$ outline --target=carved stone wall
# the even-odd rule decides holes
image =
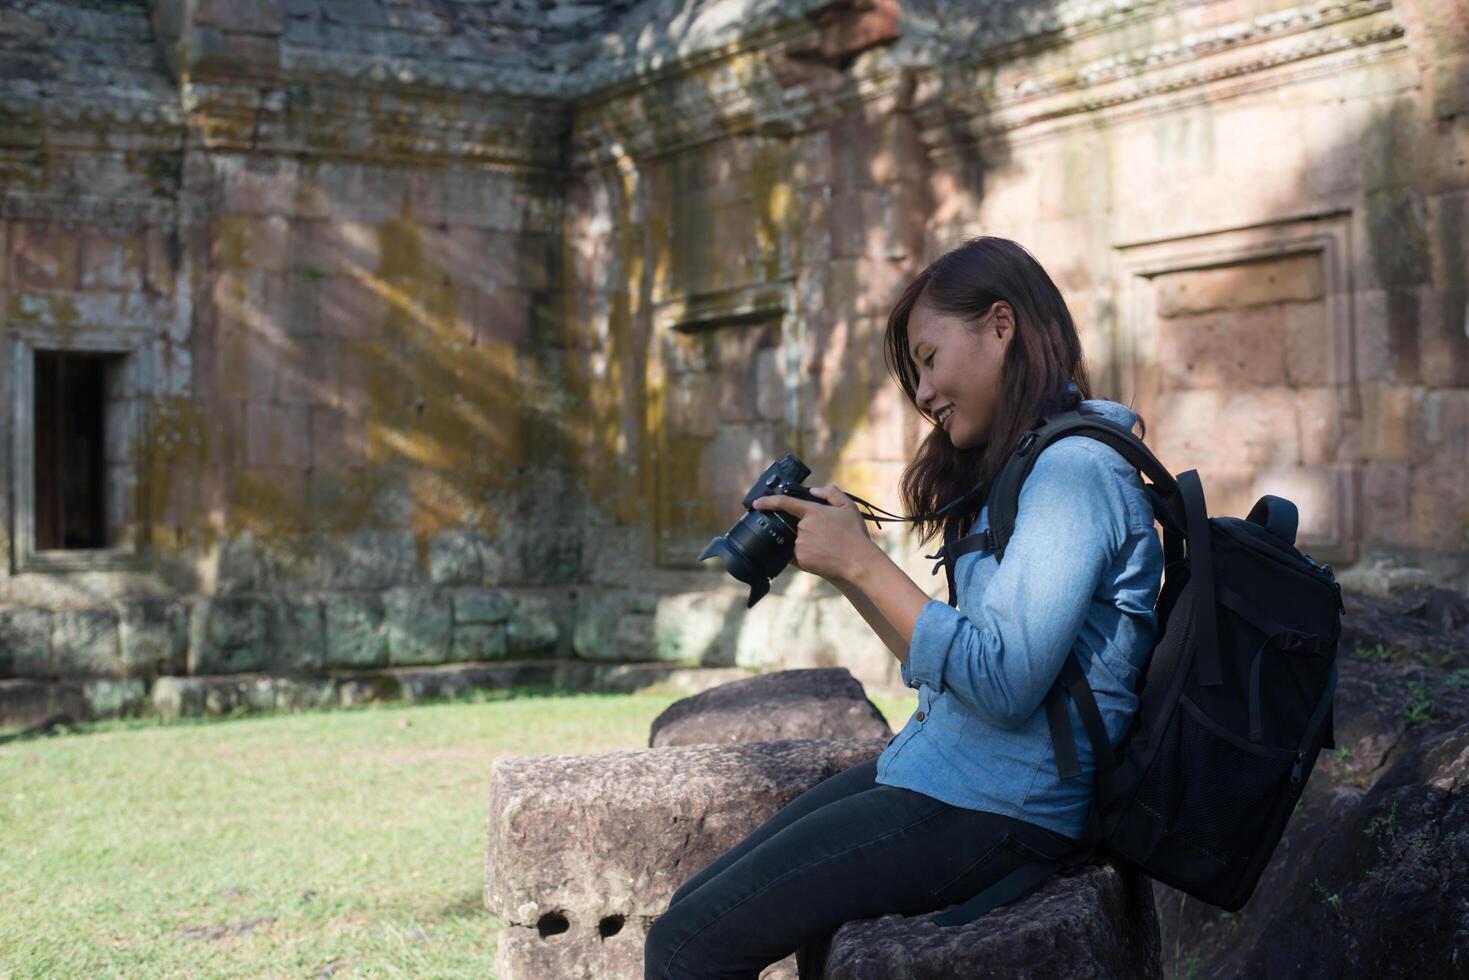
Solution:
[[[880,336],[896,292],[928,260],[972,234],[999,234],[1027,245],[1057,280],[1079,325],[1100,395],[1135,405],[1166,465],[1201,470],[1215,512],[1242,513],[1261,492],[1300,501],[1305,549],[1336,564],[1411,563],[1450,585],[1469,586],[1469,349],[1464,231],[1469,205],[1469,24],[1455,0],[1131,0],[1124,2],[629,0],[613,4],[428,2],[88,3],[41,0],[3,14],[0,48],[10,66],[0,136],[4,232],[5,520],[11,574],[0,577],[0,675],[31,677],[235,671],[305,672],[555,653],[597,660],[682,659],[751,666],[848,666],[864,683],[895,684],[897,664],[831,587],[791,572],[748,614],[742,586],[692,557],[738,515],[737,498],[771,458],[795,451],[826,481],[896,510],[896,482],[923,429],[883,369]],[[104,351],[130,365],[115,402],[113,519],[118,546],[85,556],[38,551],[28,537],[27,366],[36,350]],[[916,541],[890,527],[877,538],[920,582],[933,583]]]

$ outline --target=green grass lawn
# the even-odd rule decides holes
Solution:
[[[492,976],[497,921],[480,902],[490,763],[500,754],[584,753],[645,746],[649,724],[678,695],[562,695],[511,691],[461,702],[163,724],[136,721],[104,724],[80,732],[0,743],[0,976],[132,977],[147,976]],[[873,698],[895,728],[906,720],[914,699]]]

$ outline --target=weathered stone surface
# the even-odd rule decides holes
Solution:
[[[1368,980],[1384,976],[1462,976],[1464,913],[1469,903],[1469,803],[1463,789],[1469,781],[1469,725],[1416,742],[1365,791],[1339,787],[1315,801],[1315,820],[1300,812],[1292,822],[1311,825],[1309,837],[1292,826],[1288,867],[1270,869],[1250,905],[1209,932],[1197,931],[1206,941],[1181,947],[1193,964],[1195,976],[1217,978],[1271,974]]]
[[[963,926],[946,927],[933,922],[939,913],[909,917],[894,915],[846,923],[834,934],[823,976],[829,980],[885,980],[898,976],[921,980],[948,980],[955,977],[1004,977],[1027,978],[1077,977],[1143,980],[1162,977],[1159,930],[1148,878],[1105,862],[1088,865],[1072,875],[1052,877],[1027,897]]]
[[[18,608],[0,611],[0,663],[7,672],[18,677],[47,677],[53,675],[55,669],[51,655],[52,614],[49,610]]]
[[[328,667],[365,668],[384,666],[387,662],[387,631],[381,597],[372,593],[358,594],[340,594],[327,596],[324,601],[325,645],[325,662]]]
[[[264,669],[274,673],[308,673],[321,669],[325,662],[325,629],[322,603],[314,599],[283,598],[274,604],[272,610],[274,620],[270,645],[263,663]]]
[[[1469,666],[1469,595],[1450,589],[1422,588],[1374,595],[1344,594],[1346,610],[1342,620],[1341,654],[1353,654],[1357,651],[1395,651],[1396,655],[1441,666]]]
[[[385,591],[383,599],[387,629],[389,662],[395,666],[443,663],[448,658],[452,633],[452,602],[447,594],[427,589],[401,588]]]
[[[60,610],[55,616],[52,650],[58,673],[63,676],[78,677],[117,676],[121,671],[117,613],[111,609]]]
[[[221,597],[211,599],[196,599],[191,607],[189,672],[195,674],[223,674],[259,670],[266,661],[270,630],[270,608],[266,601],[250,597]]]
[[[655,652],[653,607],[657,604],[654,596],[621,589],[607,592],[584,590],[579,593],[572,639],[573,652],[580,657],[593,660],[634,661],[645,660]]]
[[[483,536],[473,532],[455,530],[443,532],[435,536],[431,543],[429,553],[429,578],[432,583],[444,585],[477,584],[484,578],[484,569],[481,557]]]
[[[30,678],[0,680],[0,728],[25,728],[59,720],[80,721],[87,717],[88,707],[80,684],[73,682],[60,683]]]
[[[507,923],[497,958],[497,975],[508,980],[547,976],[641,977],[641,948],[647,924],[666,908],[667,900],[692,870],[706,866],[786,803],[822,780],[878,754],[882,739],[781,740],[733,746],[690,746],[576,756],[501,757],[492,764],[485,898],[488,909]],[[599,931],[614,933],[599,945]]]
[[[549,652],[555,649],[560,636],[560,629],[552,612],[551,604],[543,598],[522,596],[515,599],[506,626],[507,652],[512,657]]]
[[[656,717],[651,726],[649,745],[655,747],[708,743],[721,744],[800,738],[889,738],[892,733],[880,711],[866,697],[862,685],[843,668],[781,671],[738,680],[676,702]]]
[[[453,608],[453,617],[455,624],[503,624],[511,617],[512,603],[502,593],[481,589],[459,589],[452,592]]]
[[[152,710],[161,717],[170,718],[228,714],[238,711],[272,710],[275,706],[275,680],[269,677],[251,674],[204,677],[161,677],[154,682],[151,692]]]
[[[501,659],[507,655],[506,630],[504,624],[474,623],[467,623],[454,625],[451,660],[457,661]]]
[[[139,678],[97,678],[81,683],[82,696],[87,708],[87,719],[101,719],[141,714],[147,705],[147,691],[145,681]]]
[[[187,607],[181,601],[166,599],[150,599],[122,603],[119,622],[122,669],[126,675],[148,677],[160,675],[182,673],[187,667],[188,619]]]
[[[523,661],[511,663],[479,664],[454,664],[437,667],[407,668],[394,670],[389,673],[397,683],[400,696],[409,701],[435,700],[453,697],[475,690],[489,690],[518,686],[550,686],[555,675],[555,664],[548,661]]]
[[[337,537],[326,537],[322,543],[326,552],[323,557],[331,572],[330,587],[342,589],[382,589],[418,582],[420,573],[417,554],[417,544],[411,531],[360,530]]]

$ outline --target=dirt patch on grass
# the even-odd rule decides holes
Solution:
[[[231,939],[249,939],[257,929],[272,924],[278,920],[274,915],[247,919],[239,919],[224,923],[218,923],[201,926],[186,927],[180,930],[180,934],[183,938],[191,940],[216,941]]]

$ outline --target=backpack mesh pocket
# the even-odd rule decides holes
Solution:
[[[1227,897],[1251,870],[1259,850],[1272,848],[1296,795],[1290,791],[1291,772],[1298,755],[1295,751],[1252,744],[1211,720],[1186,696],[1181,699],[1152,762],[1142,780],[1135,800],[1155,820],[1157,837],[1144,863],[1164,881],[1176,875],[1221,896],[1216,904],[1227,904]]]

